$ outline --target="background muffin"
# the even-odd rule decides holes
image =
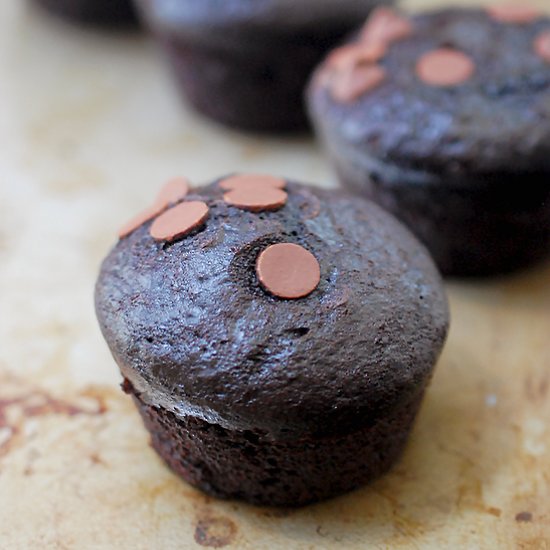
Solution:
[[[483,10],[445,10],[408,18],[386,10],[372,18],[349,45],[332,53],[317,73],[309,90],[310,113],[343,184],[374,200],[399,217],[427,245],[444,274],[477,275],[510,271],[549,254],[550,234],[550,20],[531,8],[510,6]]]
[[[211,0],[137,0],[142,14],[164,46],[182,92],[199,111],[224,124],[247,130],[273,132],[300,130],[308,126],[303,104],[303,91],[308,77],[325,52],[343,38],[346,33],[360,24],[373,6],[373,0],[302,0],[298,2],[287,0],[233,0],[222,2]]]
[[[122,25],[135,23],[136,19],[135,12],[133,7],[132,0],[34,0],[58,15],[86,23],[108,25]]]
[[[105,260],[96,286],[96,309],[102,331],[125,379],[124,388],[133,396],[160,455],[179,475],[211,495],[273,505],[300,505],[347,491],[386,472],[402,451],[447,332],[449,311],[438,274],[424,248],[396,221],[372,203],[335,192],[324,191],[266,176],[229,177],[183,196],[163,191],[151,209],[122,230],[122,239]],[[181,202],[159,215],[172,200]]]

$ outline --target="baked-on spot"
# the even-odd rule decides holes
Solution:
[[[208,517],[210,518],[199,519],[196,525],[194,536],[195,541],[201,546],[215,548],[221,548],[230,545],[233,541],[237,533],[237,528],[233,521],[223,517]]]
[[[268,247],[258,256],[256,270],[259,281],[266,290],[275,296],[285,299],[296,299],[305,297],[315,290],[320,282],[320,266],[314,255],[303,247],[292,243],[279,243]]]
[[[269,210],[276,210],[284,206],[287,200],[287,193],[284,191],[275,187],[262,185],[254,187],[254,186],[247,185],[235,188],[224,194],[224,198],[225,202],[238,208],[255,212],[259,212]]]
[[[209,213],[209,209],[205,202],[199,201],[190,201],[181,203],[171,208],[158,217],[153,223],[150,229],[150,234],[155,240],[171,242],[186,235],[203,224],[207,218]]]
[[[411,22],[391,8],[383,7],[377,7],[372,13],[365,24],[361,32],[361,41],[368,43],[380,43],[387,46],[394,42],[407,38],[412,34],[413,28]]]
[[[531,23],[542,16],[542,12],[538,9],[527,2],[514,1],[495,4],[487,7],[487,12],[490,17],[495,20],[502,23],[521,24]]]
[[[449,48],[442,48],[430,51],[423,55],[419,60],[416,67],[416,71],[419,78],[426,83],[433,86],[446,87],[459,85],[469,80],[473,75],[475,71],[475,66],[473,61],[465,54],[459,51]]]
[[[224,179],[219,182],[219,186],[224,190],[228,191],[236,189],[267,187],[279,189],[283,189],[286,187],[286,183],[285,179],[267,175],[251,174],[240,174]]]
[[[537,36],[534,43],[534,47],[535,53],[545,61],[550,63],[550,30],[543,32]]]
[[[527,511],[524,511],[517,514],[516,513],[515,519],[516,521],[521,523],[521,522],[525,523],[533,521],[532,520],[532,513]]]

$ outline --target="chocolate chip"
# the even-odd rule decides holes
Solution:
[[[534,21],[542,16],[542,12],[527,2],[512,1],[497,4],[487,7],[487,12],[490,17],[498,22],[516,24],[526,24]]]
[[[124,225],[119,231],[118,235],[121,240],[126,237],[146,222],[152,219],[162,212],[163,208],[159,208],[157,205],[153,205],[144,210],[135,216]]]
[[[534,49],[537,55],[538,55],[546,62],[550,63],[550,30],[540,33],[536,38],[534,44]]]
[[[442,48],[430,51],[423,55],[419,60],[416,67],[416,72],[419,78],[429,85],[441,87],[448,87],[461,84],[469,80],[475,72],[475,66],[470,57],[460,51],[449,48]]]
[[[240,174],[242,175],[237,175],[224,179],[219,182],[219,186],[223,189],[228,191],[236,189],[255,187],[268,187],[280,189],[284,189],[286,187],[286,183],[285,179],[267,175],[249,174]]]
[[[158,194],[153,205],[144,210],[135,216],[120,229],[118,234],[120,239],[125,238],[146,222],[154,218],[160,214],[172,204],[177,202],[185,197],[189,190],[189,183],[187,179],[183,178],[174,178],[166,183],[161,189]]]
[[[339,70],[348,70],[362,64],[372,64],[382,59],[386,52],[386,48],[385,44],[379,43],[363,43],[359,42],[350,45],[346,45],[338,48],[331,53],[327,59],[327,67]]]
[[[208,217],[209,209],[207,205],[201,201],[182,202],[176,206],[171,208],[158,217],[151,226],[150,233],[154,240],[171,242],[176,239],[184,236],[203,224]]]
[[[280,298],[287,299],[296,299],[305,297],[316,289],[320,281],[320,265],[313,254],[301,246],[291,243],[279,243],[268,247],[258,257],[256,268],[258,278],[262,286],[270,293]]]
[[[183,200],[188,193],[190,186],[188,180],[182,177],[176,178],[169,181],[162,187],[157,196],[155,204],[164,209],[171,205]]]
[[[361,65],[352,70],[344,72],[335,76],[331,84],[330,91],[333,98],[338,101],[344,103],[349,103],[354,101],[369,91],[379,86],[386,79],[386,73],[385,69],[377,65]]]
[[[377,7],[372,13],[365,24],[361,33],[361,41],[373,43],[381,43],[385,45],[389,45],[394,42],[404,39],[411,35],[413,31],[412,23],[393,9],[386,7]]]
[[[233,189],[224,194],[224,200],[229,204],[238,208],[255,212],[259,212],[267,210],[277,210],[285,205],[288,197],[286,192],[277,188],[263,185],[254,187],[254,186],[247,185],[239,187]]]

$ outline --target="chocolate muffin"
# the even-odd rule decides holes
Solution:
[[[286,132],[305,129],[308,125],[303,99],[303,90],[313,69],[327,51],[364,20],[375,0],[253,0],[176,0],[136,0],[140,10],[166,51],[180,88],[189,101],[198,111],[224,124],[241,129],[264,132]]]
[[[313,77],[308,92],[309,109],[317,131],[327,149],[342,183],[378,203],[402,220],[426,244],[443,273],[450,275],[487,275],[514,270],[546,256],[550,249],[550,20],[529,6],[507,4],[486,9],[451,9],[418,15],[410,18],[387,9],[374,14],[350,43],[331,53]]]
[[[153,446],[168,465],[190,483],[211,495],[269,505],[299,506],[348,491],[385,473],[401,454],[446,337],[449,319],[446,299],[437,270],[424,248],[401,224],[374,204],[339,192],[322,190],[268,176],[238,175],[221,179],[208,186],[188,191],[184,181],[170,182],[152,206],[121,229],[121,239],[103,262],[96,288],[96,311],[102,331],[124,378],[124,388],[133,398],[152,437]]]
[[[137,21],[136,14],[133,5],[132,0],[34,0],[55,14],[87,24],[108,25],[134,25]]]

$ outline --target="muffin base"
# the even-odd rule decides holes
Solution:
[[[370,170],[356,166],[351,162],[337,161],[333,157],[340,180],[343,185],[377,203],[402,221],[428,248],[440,270],[445,276],[470,277],[489,276],[513,272],[550,256],[550,189],[547,174],[487,174],[455,183],[427,174],[426,181],[407,179],[405,170],[401,180],[393,169],[391,179],[386,178],[383,170]]]
[[[200,113],[227,126],[247,131],[275,133],[284,133],[306,130],[309,126],[304,104],[303,93],[309,75],[328,49],[341,38],[342,33],[320,36],[289,36],[271,37],[268,43],[246,44],[241,50],[192,44],[181,39],[160,37],[175,75],[180,90],[187,99]]]
[[[171,411],[145,404],[126,381],[124,390],[132,394],[134,401],[151,436],[152,445],[170,468],[192,485],[210,495],[225,499],[237,499],[260,505],[295,507],[329,498],[349,491],[376,478],[387,471],[401,455],[420,405],[424,392],[382,418],[377,418],[360,430],[350,434],[319,439],[306,437],[288,440],[275,440],[262,433],[230,430],[194,417],[178,418]]]
[[[52,12],[60,16],[87,24],[107,25],[132,25],[137,23],[137,17],[131,0],[35,0],[36,2]]]

